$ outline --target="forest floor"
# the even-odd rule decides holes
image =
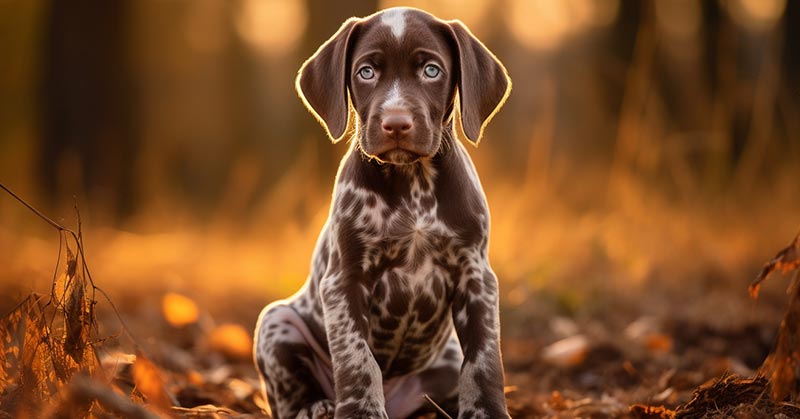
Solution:
[[[302,281],[283,272],[266,285],[252,266],[277,263],[281,249],[276,247],[268,262],[251,255],[265,250],[260,242],[247,246],[233,236],[238,247],[207,248],[224,240],[193,235],[137,235],[116,231],[100,231],[87,235],[85,246],[67,232],[20,237],[15,229],[0,229],[0,254],[10,255],[0,274],[0,335],[4,347],[0,354],[0,418],[122,417],[127,418],[270,418],[251,357],[252,331],[258,311],[271,300],[289,295]],[[790,275],[776,275],[766,283],[758,300],[748,295],[748,286],[763,264],[781,248],[752,247],[734,265],[702,255],[657,260],[641,276],[615,267],[614,258],[605,253],[599,259],[575,261],[579,271],[566,269],[542,282],[536,269],[519,275],[500,254],[502,343],[509,410],[513,418],[775,418],[800,418],[800,405],[789,402],[796,399],[796,370],[762,378],[757,372],[778,344],[778,333],[794,290],[787,296]],[[794,339],[784,340],[784,357],[799,357]],[[308,263],[300,256],[284,263],[299,266]],[[736,248],[736,242],[723,236],[724,249]],[[774,382],[782,380],[781,394],[776,401]],[[290,246],[285,252],[309,253]]]

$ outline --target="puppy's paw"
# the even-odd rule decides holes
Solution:
[[[333,419],[334,417],[335,406],[333,401],[326,399],[317,401],[305,408],[301,409],[296,418],[297,419]]]

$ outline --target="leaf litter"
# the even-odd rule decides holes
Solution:
[[[60,243],[50,295],[31,294],[0,320],[0,418],[70,419],[75,418],[113,418],[152,419],[182,417],[191,418],[267,418],[263,413],[266,403],[258,390],[258,383],[237,378],[237,371],[225,367],[226,357],[243,359],[243,345],[253,345],[246,332],[233,324],[210,329],[216,333],[213,342],[204,346],[220,353],[222,358],[204,369],[180,348],[142,342],[133,336],[112,301],[92,279],[85,256],[80,217],[76,204],[77,230],[73,231],[52,220],[0,183],[1,188],[59,232]],[[186,296],[166,295],[164,309],[175,330],[199,334],[197,305]],[[105,306],[114,313],[119,323],[120,332],[101,337],[97,319],[98,294],[105,297]],[[136,354],[114,349],[126,338]],[[213,407],[215,403],[227,407]]]
[[[50,295],[30,294],[0,321],[0,418],[233,418],[244,419],[271,417],[249,358],[252,339],[242,326],[230,322],[218,325],[188,296],[167,292],[161,301],[161,316],[169,337],[154,335],[143,341],[135,338],[112,302],[92,279],[85,257],[79,212],[77,232],[59,225],[0,185],[59,232],[60,247]],[[797,401],[798,363],[800,359],[800,293],[796,273],[789,288],[789,305],[779,331],[778,344],[757,372],[731,358],[703,358],[695,364],[692,357],[676,357],[679,351],[710,352],[722,342],[754,338],[748,329],[735,336],[680,323],[661,323],[646,317],[630,325],[620,337],[603,340],[592,328],[560,327],[553,346],[513,338],[504,340],[509,385],[506,389],[511,417],[672,419],[757,418],[782,419],[800,417]],[[756,298],[760,284],[774,271],[791,272],[800,268],[798,237],[764,266],[749,290]],[[114,312],[119,324],[118,333],[101,335],[97,317],[98,308]],[[98,304],[97,295],[106,297]],[[716,377],[703,383],[704,377]]]
[[[659,406],[635,405],[631,407],[631,412],[636,419],[715,419],[732,418],[777,419],[800,418],[800,406],[798,398],[800,393],[800,269],[800,235],[799,233],[790,244],[781,250],[763,266],[747,290],[753,299],[758,298],[761,285],[773,272],[779,271],[783,274],[795,272],[787,290],[789,300],[787,308],[779,327],[777,343],[774,349],[764,361],[756,374],[750,377],[743,377],[727,374],[697,388],[690,401],[674,410],[670,410]]]

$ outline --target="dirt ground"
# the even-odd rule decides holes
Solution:
[[[22,237],[12,229],[0,230],[0,253],[11,255],[0,279],[4,352],[0,353],[0,418],[122,417],[127,418],[262,418],[270,416],[251,359],[252,331],[257,314],[266,303],[290,294],[303,280],[283,272],[267,282],[258,270],[285,257],[280,248],[228,236],[192,234],[135,234],[118,231],[98,231],[87,235],[84,262],[72,236],[47,233]],[[736,235],[722,235],[720,249],[739,249],[735,256],[709,252],[693,259],[688,255],[649,259],[644,275],[636,260],[621,264],[610,250],[572,251],[582,256],[555,268],[514,265],[506,250],[498,251],[501,298],[502,343],[509,410],[513,418],[800,418],[800,405],[795,404],[796,375],[789,375],[791,393],[773,399],[775,376],[760,378],[757,372],[778,343],[778,332],[790,298],[785,292],[792,276],[775,274],[765,284],[757,300],[748,296],[748,286],[766,260],[781,248],[737,245]],[[302,268],[304,257],[298,256],[282,264]],[[292,245],[285,252],[309,253]],[[266,254],[252,262],[258,251]],[[788,355],[794,354],[790,340]]]

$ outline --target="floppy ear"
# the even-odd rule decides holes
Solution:
[[[317,50],[300,68],[295,84],[297,92],[310,112],[316,117],[326,130],[333,143],[341,140],[348,126],[350,113],[347,89],[348,69],[348,47],[353,29],[360,18],[351,18],[344,22],[340,29]]]
[[[503,64],[459,21],[455,20],[447,22],[453,31],[457,45],[460,70],[460,75],[458,79],[459,111],[463,130],[468,140],[477,145],[482,136],[484,128],[503,104],[511,91],[511,81]]]

